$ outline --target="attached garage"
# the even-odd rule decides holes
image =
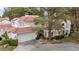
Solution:
[[[36,33],[34,32],[30,32],[32,33],[26,33],[18,34],[18,36],[17,37],[19,42],[22,42],[30,40],[34,40],[36,37]]]

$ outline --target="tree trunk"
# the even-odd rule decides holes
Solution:
[[[76,8],[73,8],[74,18],[74,28],[77,28],[77,12]],[[75,32],[75,29],[74,30]]]
[[[55,14],[50,11],[48,13],[48,36],[49,40],[51,40],[51,36],[52,24],[52,16],[53,18],[52,14]]]
[[[49,40],[51,40],[51,25],[49,21],[48,32]]]
[[[49,18],[48,23],[48,36],[49,40],[51,40],[51,36],[52,24],[51,18]]]

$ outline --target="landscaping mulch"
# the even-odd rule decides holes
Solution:
[[[43,44],[49,44],[47,43],[52,44],[56,44],[63,43],[63,41],[61,40],[54,40],[56,39],[52,40],[46,40],[40,39],[39,42]]]

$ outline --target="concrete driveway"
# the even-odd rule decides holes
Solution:
[[[19,46],[13,51],[79,51],[79,44],[69,43],[71,42],[67,43],[55,44],[42,44],[37,41],[34,40],[29,42],[25,42],[21,44],[19,44]]]

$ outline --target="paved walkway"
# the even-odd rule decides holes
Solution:
[[[42,44],[36,41],[32,41],[30,42],[26,42],[22,44],[21,44],[13,51],[79,51],[79,44],[70,43],[66,43],[56,44]]]

